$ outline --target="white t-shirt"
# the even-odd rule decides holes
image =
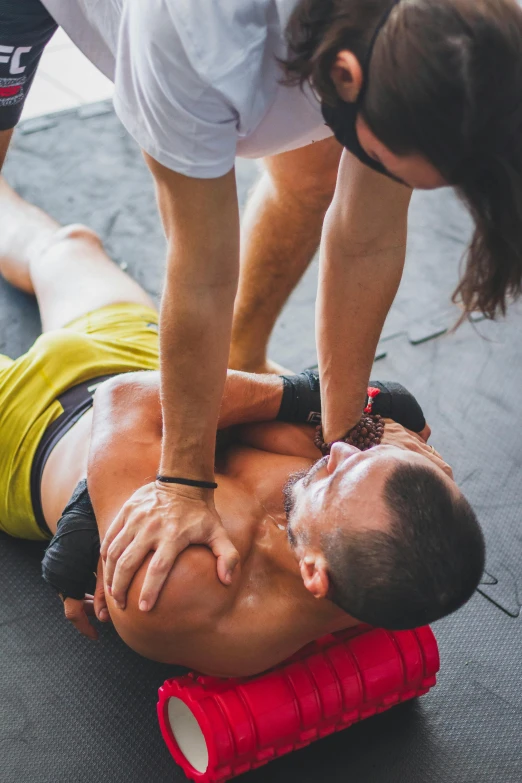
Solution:
[[[207,178],[222,176],[233,167],[235,156],[257,158],[298,148],[332,135],[322,119],[319,103],[310,88],[284,87],[280,83],[283,73],[276,59],[285,56],[284,29],[297,0],[42,0],[50,13],[91,61],[115,83],[115,109],[124,126],[143,149],[164,166],[188,176]]]

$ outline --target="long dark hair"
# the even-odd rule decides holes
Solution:
[[[462,303],[466,312],[478,310],[493,319],[498,312],[505,313],[508,300],[518,298],[522,292],[522,11],[515,0],[403,0],[397,4],[377,38],[370,65],[368,90],[361,110],[366,123],[381,142],[397,155],[421,154],[431,162],[456,189],[475,221],[475,231],[465,262],[463,274],[453,299]],[[286,84],[311,83],[322,100],[334,106],[340,101],[330,76],[337,53],[348,48],[364,63],[375,28],[393,0],[299,0],[287,27],[288,59],[284,64]]]

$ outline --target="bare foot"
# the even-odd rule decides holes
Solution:
[[[294,375],[295,373],[291,370],[270,359],[267,359],[260,368],[255,371],[256,372],[266,374],[289,375]]]
[[[229,364],[230,369],[259,374],[295,375],[294,372],[272,360],[267,359],[259,363],[254,363],[250,361],[243,362],[239,361]]]

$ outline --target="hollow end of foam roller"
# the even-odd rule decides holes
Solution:
[[[172,739],[180,753],[192,768],[198,773],[203,774],[207,771],[209,763],[209,754],[206,740],[203,732],[194,714],[190,708],[182,699],[173,696],[168,699],[166,708],[168,723]]]

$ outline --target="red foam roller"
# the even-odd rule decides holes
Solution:
[[[437,643],[430,627],[409,631],[392,632],[360,626],[319,639],[276,668],[252,678],[226,679],[188,675],[167,680],[159,691],[158,714],[162,734],[170,751],[189,779],[203,783],[215,783],[227,780],[291,751],[408,699],[424,694],[435,684],[439,663]]]

